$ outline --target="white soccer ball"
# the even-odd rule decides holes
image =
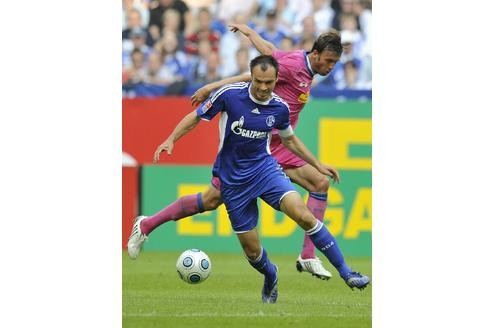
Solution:
[[[211,270],[211,262],[207,254],[202,251],[198,249],[190,249],[185,251],[181,254],[177,260],[176,267],[180,278],[186,282],[192,284],[197,284],[202,282],[208,278],[210,274]]]

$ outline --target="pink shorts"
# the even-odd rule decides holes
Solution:
[[[220,191],[220,185],[221,183],[218,177],[212,176],[211,183],[214,188]]]
[[[300,158],[285,147],[282,143],[280,138],[278,134],[272,136],[270,147],[272,155],[283,169],[288,169],[301,167],[307,164],[304,160]],[[212,186],[218,190],[220,190],[220,181],[218,177],[212,176],[211,182]]]

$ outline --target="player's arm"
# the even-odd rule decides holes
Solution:
[[[319,172],[323,174],[331,177],[337,184],[340,180],[338,172],[333,168],[318,161],[315,157],[307,148],[299,138],[293,134],[291,126],[288,128],[279,132],[283,145],[290,150],[295,154],[306,161],[307,163],[316,168]]]
[[[171,155],[174,147],[174,143],[194,128],[200,122],[200,118],[195,110],[185,116],[178,124],[173,131],[163,143],[159,145],[154,154],[154,158],[153,162],[156,163],[158,162],[160,155],[163,151],[166,151],[168,155]]]
[[[207,84],[196,91],[191,97],[192,106],[195,107],[202,103],[209,96],[211,92],[222,87],[227,84],[234,83],[243,82],[247,82],[251,80],[250,74],[243,74],[224,79],[214,82]]]
[[[271,43],[265,40],[255,31],[248,26],[244,24],[228,24],[229,28],[234,33],[238,31],[245,35],[252,43],[259,52],[264,55],[272,55],[273,50],[274,51],[278,49]]]

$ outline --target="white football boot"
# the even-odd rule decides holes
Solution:
[[[323,280],[327,280],[331,278],[332,274],[323,267],[321,260],[317,257],[309,259],[302,259],[300,254],[296,262],[296,269],[300,272],[306,271],[310,273],[314,276],[318,278]]]
[[[134,219],[133,229],[130,236],[128,240],[127,246],[128,254],[131,259],[136,259],[140,252],[143,244],[147,237],[140,229],[140,225],[141,221],[148,217],[146,216],[139,216]]]

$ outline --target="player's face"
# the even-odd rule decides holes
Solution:
[[[251,93],[253,97],[260,101],[266,101],[270,98],[274,88],[277,81],[275,69],[273,66],[269,66],[264,72],[261,68],[261,65],[256,65],[252,71],[252,76]]]
[[[314,72],[320,75],[325,76],[329,74],[336,64],[341,57],[333,51],[325,50],[319,54],[316,50],[311,53],[313,57],[312,68]]]

